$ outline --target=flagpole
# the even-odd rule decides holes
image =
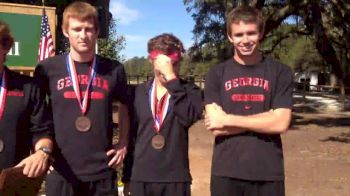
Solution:
[[[45,0],[42,0],[42,11],[41,29],[39,45],[38,58],[38,62],[43,60],[47,58],[55,55],[55,49],[53,43],[52,36],[50,31],[50,27],[48,23],[48,17],[45,12]]]

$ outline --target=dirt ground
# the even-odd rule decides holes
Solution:
[[[350,195],[350,112],[340,112],[326,111],[318,112],[312,111],[306,112],[296,111],[293,115],[293,120],[292,125],[286,134],[282,134],[285,162],[286,184],[286,196],[346,196]],[[193,180],[192,191],[192,196],[209,196],[210,171],[211,163],[213,140],[213,136],[204,128],[203,121],[199,121],[190,130],[190,163]]]

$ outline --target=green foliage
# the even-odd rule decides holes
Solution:
[[[282,24],[279,28],[274,30],[266,37],[261,46],[262,51],[288,65],[294,69],[300,71],[308,69],[324,69],[325,62],[324,61],[318,52],[315,46],[315,40],[313,36],[302,35],[292,34],[293,30],[297,28],[295,24]],[[284,35],[290,31],[292,35],[282,39],[276,44],[276,38]],[[272,46],[274,48],[271,50]]]
[[[193,63],[189,57],[188,55],[185,55],[180,63],[180,76],[184,78],[191,76],[201,77],[205,75],[210,68],[212,66],[220,62],[216,59],[212,60],[208,60],[200,62]],[[152,66],[146,57],[134,57],[124,62],[124,66],[126,71],[129,76],[140,76],[142,77],[153,76]]]
[[[188,55],[185,55],[180,63],[180,75],[183,76],[189,76],[193,75],[193,67],[194,67]]]
[[[152,71],[152,67],[148,60],[144,57],[134,57],[124,62],[124,66],[126,71],[128,75],[132,75],[134,76],[136,75],[146,77],[146,76],[150,76],[153,74]]]
[[[195,22],[193,31],[195,42],[194,46],[190,50],[191,60],[195,62],[209,61],[212,59],[224,59],[233,55],[230,51],[230,45],[226,43],[225,16],[233,7],[244,4],[248,4],[262,11],[266,20],[265,33],[264,37],[266,39],[263,45],[262,51],[280,59],[284,62],[296,68],[304,68],[322,65],[326,65],[341,79],[343,76],[342,72],[349,72],[350,52],[350,2],[346,0],[322,1],[314,1],[310,0],[302,1],[292,1],[274,0],[270,1],[258,0],[253,1],[245,0],[232,0],[228,1],[214,0],[183,0],[186,9],[191,15]],[[286,21],[291,22],[294,17],[296,26],[284,26]],[[196,72],[200,73],[204,66],[200,62]]]
[[[212,60],[208,60],[197,62],[192,62],[189,56],[187,55],[186,54],[181,62],[180,73],[180,74],[182,78],[186,78],[190,77],[201,78],[205,75],[212,65],[216,64],[217,63]]]
[[[206,74],[212,66],[213,66],[219,63],[219,61],[215,59],[214,59],[210,61],[206,61],[200,62],[195,63],[194,71],[193,71],[195,76],[201,77],[206,75]]]
[[[302,37],[289,38],[281,42],[281,47],[276,48],[273,54],[277,54],[282,62],[290,66],[295,70],[305,70],[311,68],[316,68],[323,69],[324,61],[318,52],[315,46],[315,42],[313,38],[304,36]]]
[[[110,20],[109,33],[108,38],[104,39],[98,39],[98,53],[102,56],[107,57],[111,59],[117,60],[121,62],[124,61],[124,56],[119,53],[125,48],[125,37],[122,36],[117,34],[116,25],[116,21],[113,19]]]
[[[191,47],[189,51],[193,61],[202,61],[204,57],[204,59],[211,58],[211,56],[225,56],[225,48],[221,47],[226,41],[225,19],[225,15],[228,9],[229,5],[228,1],[206,0],[183,0],[185,6],[187,6],[186,9],[191,14],[193,18],[196,22],[193,31],[196,43]],[[206,46],[210,48],[215,49],[215,51],[201,51]]]

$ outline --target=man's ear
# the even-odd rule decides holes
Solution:
[[[259,41],[261,41],[263,39],[264,35],[264,31],[261,31],[259,34]]]
[[[230,42],[233,43],[233,41],[230,35],[228,33],[227,36]]]
[[[62,32],[66,38],[69,38],[69,35],[66,29],[63,28],[63,25],[62,28],[61,26]]]
[[[100,29],[98,29],[97,28],[96,33],[97,39],[99,37]]]

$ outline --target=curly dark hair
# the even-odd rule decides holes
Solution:
[[[152,38],[148,41],[148,53],[149,53],[156,50],[164,52],[167,56],[168,55],[175,52],[185,53],[185,50],[182,43],[177,37],[172,34],[168,33],[163,33],[163,34],[156,36]]]

